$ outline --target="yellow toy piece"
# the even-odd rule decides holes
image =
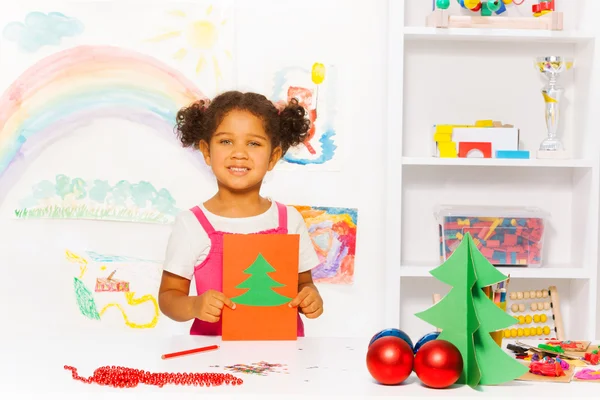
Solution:
[[[456,142],[455,142],[449,141],[451,142],[438,142],[437,144],[439,149],[440,157],[443,158],[457,158],[457,149]]]
[[[478,127],[493,127],[493,121],[491,120],[479,120],[475,122],[475,126]]]
[[[464,6],[469,9],[472,10],[476,8],[480,4],[480,0],[464,0]]]
[[[449,134],[451,135],[453,131],[453,125],[437,125],[436,128],[436,134]]]
[[[439,143],[440,142],[451,142],[452,138],[452,133],[447,133],[443,132],[445,133],[435,133],[434,137],[434,141]]]

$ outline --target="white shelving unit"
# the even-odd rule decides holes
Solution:
[[[386,227],[386,325],[403,329],[415,339],[435,329],[413,315],[431,306],[433,293],[446,294],[450,288],[430,276],[429,271],[440,264],[438,229],[434,216],[435,206],[440,204],[514,206],[536,206],[548,212],[542,267],[504,267],[499,269],[511,277],[510,290],[542,289],[552,285],[558,286],[566,333],[570,339],[594,339],[600,335],[599,321],[596,311],[598,304],[598,265],[600,166],[599,160],[600,140],[596,121],[600,108],[600,43],[596,38],[600,33],[600,25],[596,21],[600,11],[600,2],[596,0],[573,0],[556,2],[559,10],[565,13],[565,30],[557,32],[501,29],[438,29],[425,27],[425,17],[431,10],[431,1],[413,0],[389,0],[388,114]],[[481,119],[491,119],[513,124],[520,129],[521,147],[531,151],[531,160],[479,159],[446,159],[431,157],[431,126],[435,124],[470,124]],[[533,68],[533,58],[540,55],[567,55],[575,57],[575,68],[560,78],[559,82],[565,89],[559,136],[574,158],[562,160],[536,159],[536,150],[545,136],[543,101],[540,91],[545,82]],[[522,15],[530,15],[530,0],[519,9]],[[460,13],[460,7],[452,0],[451,8]]]

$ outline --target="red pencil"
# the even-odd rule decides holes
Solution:
[[[163,359],[167,359],[175,357],[187,355],[202,352],[219,349],[219,345],[212,345],[210,346],[209,346],[193,349],[177,352],[173,353],[165,354],[160,357]]]

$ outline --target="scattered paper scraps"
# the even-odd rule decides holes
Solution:
[[[289,374],[286,364],[270,363],[263,361],[257,363],[253,363],[249,365],[245,364],[236,364],[223,367],[227,370],[231,372],[236,372],[248,374],[266,376],[270,373],[278,373]]]

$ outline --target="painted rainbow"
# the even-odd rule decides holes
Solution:
[[[46,144],[60,136],[68,134],[81,127],[91,123],[96,118],[119,117],[149,126],[158,134],[168,140],[176,140],[173,130],[177,111],[188,104],[205,97],[197,87],[180,73],[153,57],[122,48],[110,46],[78,46],[54,54],[41,60],[24,72],[0,97],[0,200],[24,171],[27,165]]]

